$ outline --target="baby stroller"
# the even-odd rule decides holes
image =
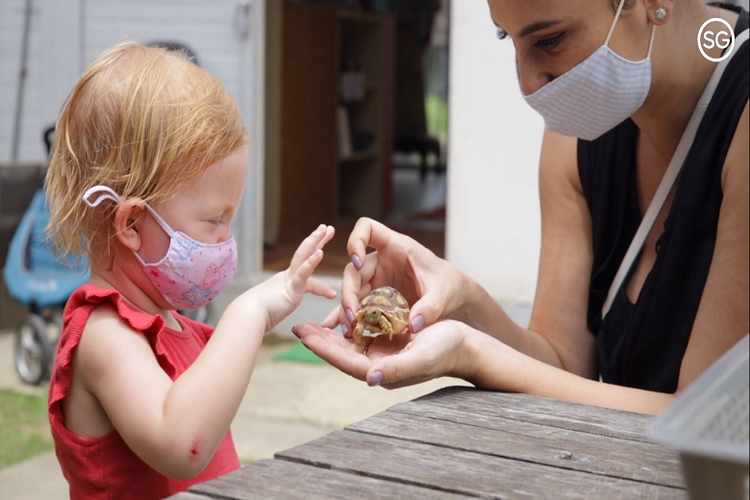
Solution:
[[[39,189],[35,194],[11,240],[4,269],[4,279],[10,295],[28,309],[28,313],[16,326],[14,344],[14,358],[16,369],[24,382],[36,385],[49,376],[53,364],[57,341],[62,330],[62,311],[69,296],[78,287],[89,280],[88,264],[86,260],[77,261],[72,258],[61,260],[44,232],[50,217],[43,190]],[[44,132],[44,139],[49,152],[54,126]]]
[[[25,306],[29,312],[16,327],[15,334],[14,357],[16,369],[24,382],[36,384],[49,377],[59,336],[62,330],[62,310],[69,296],[77,287],[89,281],[89,274],[86,260],[78,262],[72,259],[61,261],[50,245],[44,231],[50,217],[43,191],[39,189],[34,197],[11,241],[4,271],[4,278],[11,296]]]

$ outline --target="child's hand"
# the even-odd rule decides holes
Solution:
[[[296,251],[289,267],[253,289],[257,293],[255,297],[261,300],[266,309],[267,315],[266,332],[270,331],[299,306],[305,293],[310,293],[331,299],[335,298],[337,294],[332,288],[310,277],[318,264],[322,261],[324,245],[330,241],[335,233],[335,229],[331,226],[322,225],[302,242]]]

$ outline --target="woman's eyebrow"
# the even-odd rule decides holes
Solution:
[[[522,29],[519,34],[519,38],[525,37],[533,33],[553,27],[563,21],[557,20],[549,20],[547,21],[541,21],[535,22]]]
[[[538,21],[533,23],[521,30],[519,34],[519,38],[525,37],[533,33],[553,27],[563,21],[557,20],[548,20],[546,21]],[[491,18],[494,26],[505,33],[507,33],[495,20],[492,16]]]

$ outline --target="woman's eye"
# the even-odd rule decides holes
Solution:
[[[565,34],[565,31],[559,34],[549,38],[538,41],[534,46],[538,48],[553,48],[559,45]]]

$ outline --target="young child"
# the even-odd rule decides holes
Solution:
[[[52,214],[49,229],[55,242],[64,252],[87,256],[91,264],[91,281],[73,293],[64,312],[64,327],[50,384],[49,413],[57,456],[70,486],[70,498],[163,498],[241,467],[229,429],[248,385],[263,335],[299,306],[306,291],[332,299],[336,292],[309,277],[322,259],[322,248],[333,236],[333,227],[321,226],[300,244],[287,270],[242,294],[227,307],[215,330],[174,313],[175,308],[198,308],[217,296],[230,280],[237,264],[237,249],[230,225],[239,206],[247,171],[247,138],[237,106],[221,83],[180,54],[124,42],[104,52],[85,72],[70,95],[59,118],[46,188]]]

